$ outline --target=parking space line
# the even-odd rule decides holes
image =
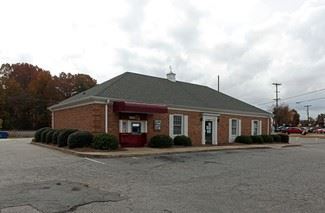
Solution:
[[[97,163],[102,164],[106,164],[103,162],[99,161],[89,158],[85,157],[84,159]]]

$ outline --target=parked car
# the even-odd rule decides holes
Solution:
[[[302,134],[307,132],[302,129],[297,127],[289,127],[282,131],[283,133],[292,134]]]
[[[276,132],[281,132],[285,131],[288,127],[284,126],[280,126],[276,128],[275,131]]]
[[[325,134],[325,128],[319,128],[315,130],[315,133],[320,134]]]
[[[0,131],[0,139],[3,138],[8,138],[9,135],[8,132],[4,131]]]

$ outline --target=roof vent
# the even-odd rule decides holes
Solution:
[[[176,82],[176,74],[172,72],[172,68],[173,67],[169,66],[170,71],[171,72],[167,73],[167,78],[169,81]]]

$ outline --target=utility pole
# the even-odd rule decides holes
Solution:
[[[272,100],[275,100],[276,102],[276,108],[278,108],[278,103],[280,99],[279,96],[279,92],[278,87],[281,86],[281,83],[272,83],[272,86],[273,84],[276,88],[275,92],[276,98]]]
[[[274,124],[275,128],[278,128],[279,123],[278,112],[278,108],[279,104],[278,103],[280,99],[279,96],[279,92],[278,87],[282,84],[280,83],[272,83],[272,86],[273,84],[276,88],[275,93],[276,98],[272,100],[275,100],[276,102],[275,112],[274,117],[274,122],[275,122]]]
[[[220,90],[220,76],[218,74],[218,93]]]
[[[310,119],[309,112],[309,108],[313,105],[307,105],[303,106],[306,107],[307,113],[307,115],[308,125],[310,120],[309,117]]]

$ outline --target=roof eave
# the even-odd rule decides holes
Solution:
[[[51,111],[55,111],[69,107],[71,107],[77,105],[83,104],[96,103],[103,103],[103,104],[107,102],[108,98],[95,96],[90,96],[82,98],[76,100],[65,103],[60,103],[53,105],[47,108]]]

